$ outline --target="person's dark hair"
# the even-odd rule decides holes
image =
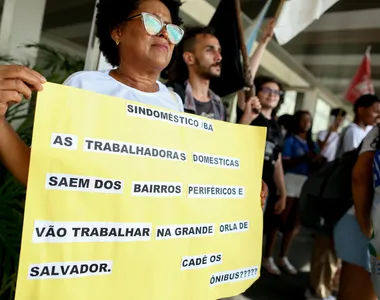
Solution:
[[[287,131],[291,131],[292,128],[292,124],[293,116],[289,114],[284,114],[279,117],[277,122],[278,122],[279,125],[284,127]]]
[[[345,117],[347,113],[344,109],[340,108],[334,108],[336,109],[332,109],[330,113],[331,116],[333,116],[337,117],[339,114],[341,117]]]
[[[300,133],[300,124],[301,118],[305,115],[309,115],[312,119],[311,113],[307,111],[303,110],[298,110],[293,116],[293,120],[292,133],[296,135],[299,133]],[[312,126],[311,126],[307,133],[306,138],[309,149],[315,153],[317,149],[315,148],[315,144],[312,138]]]
[[[366,94],[359,97],[354,104],[354,110],[355,114],[357,113],[359,108],[362,107],[363,107],[367,108],[371,106],[375,103],[380,102],[380,100],[378,96],[370,94]]]
[[[111,36],[111,31],[121,24],[135,10],[139,7],[139,4],[144,0],[99,0],[97,5],[96,26],[96,35],[99,39],[100,45],[99,47],[108,62],[113,66],[119,66],[119,57],[118,48]],[[173,24],[180,25],[182,24],[182,20],[179,14],[180,7],[182,3],[180,0],[159,0],[166,5],[170,12]]]
[[[284,90],[283,86],[279,81],[274,78],[267,76],[256,76],[254,80],[254,85],[256,90],[256,94],[260,91],[265,84],[269,83],[273,83],[277,84],[280,90],[284,92]],[[272,117],[276,115],[278,113],[277,112],[283,103],[284,101],[284,94],[280,96],[280,98],[279,103],[275,109],[273,109],[272,116]]]
[[[207,34],[214,35],[214,29],[208,26],[202,27],[198,26],[196,27],[186,27],[184,36],[179,44],[176,48],[174,53],[169,67],[168,68],[168,76],[169,82],[173,82],[182,83],[188,79],[188,68],[183,58],[183,52],[193,52],[196,41],[196,36],[203,34]]]

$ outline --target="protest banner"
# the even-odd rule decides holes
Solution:
[[[145,300],[207,299],[213,300],[243,292],[259,277],[262,243],[262,214],[260,199],[262,169],[266,130],[262,128],[232,124],[166,110],[74,88],[48,83],[38,95],[27,194],[21,253],[16,294],[16,300],[119,299]]]

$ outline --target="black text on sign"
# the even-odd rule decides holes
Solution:
[[[46,176],[46,181],[45,188],[51,190],[63,190],[70,191],[91,192],[100,193],[123,194],[123,181],[121,180],[100,178],[96,177],[74,175],[72,174],[56,174],[48,173]]]
[[[186,256],[182,258],[181,266],[181,270],[187,270],[205,268],[214,265],[221,264],[222,262],[222,253],[217,253],[215,254],[207,254],[195,256]]]
[[[194,163],[223,168],[227,168],[238,169],[240,168],[240,159],[231,157],[220,156],[208,154],[200,153],[194,153],[193,152],[192,157]]]
[[[54,148],[59,148],[71,150],[76,150],[78,146],[78,137],[74,135],[58,133],[52,133],[51,140],[51,147]]]
[[[193,184],[189,184],[188,189],[188,197],[191,198],[245,198],[245,191],[244,187],[236,186],[227,186],[207,185]]]
[[[156,147],[152,146],[129,143],[114,141],[107,140],[93,139],[86,138],[84,142],[84,151],[89,152],[94,152],[112,154],[118,155],[135,156],[140,157],[161,159],[166,160],[178,161],[182,162],[186,161],[186,153],[179,150]]]
[[[30,265],[28,275],[28,280],[49,279],[72,278],[105,275],[109,275],[112,273],[113,261],[84,261],[82,262],[55,262],[38,264]]]
[[[127,107],[127,114],[129,115],[152,120],[157,120],[161,121],[191,128],[201,129],[212,132],[213,128],[212,123],[206,121],[202,119],[171,112],[166,111],[158,109],[155,109],[138,105],[133,104],[128,102]]]
[[[222,284],[239,281],[255,278],[258,276],[258,269],[257,265],[252,267],[236,270],[234,270],[223,272],[212,274],[210,278],[210,285],[213,286],[217,285]]]
[[[158,240],[171,239],[180,238],[199,237],[206,236],[210,236],[215,235],[214,224],[191,224],[187,225],[176,225],[162,226],[158,226],[156,230],[156,239]]]
[[[132,182],[132,196],[144,196],[157,197],[161,197],[182,196],[182,183],[159,182]]]
[[[151,238],[151,233],[152,223],[132,223],[110,222],[63,222],[45,221],[36,220],[34,223],[33,237],[32,239],[33,243],[63,243],[86,242],[126,242],[149,241]]]
[[[220,233],[222,234],[226,234],[231,233],[248,231],[249,229],[249,221],[236,221],[238,222],[221,223],[219,227]]]

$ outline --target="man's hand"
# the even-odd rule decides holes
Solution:
[[[9,106],[13,104],[21,102],[23,95],[26,99],[30,99],[33,91],[40,91],[43,89],[42,84],[46,82],[45,78],[37,72],[26,67],[18,65],[1,65],[0,68],[0,122],[4,121],[6,112]]]
[[[274,209],[274,213],[276,214],[280,214],[285,210],[286,206],[286,195],[282,195],[284,196],[279,196],[279,197],[276,203],[275,204]]]
[[[261,198],[261,204],[263,210],[265,206],[265,202],[268,196],[268,187],[264,181],[262,181],[262,187],[260,196]]]
[[[261,105],[259,99],[255,96],[253,97],[251,97],[246,103],[243,115],[239,123],[248,125],[249,124],[254,120],[257,118],[260,113],[261,109]]]
[[[267,44],[272,39],[274,32],[275,20],[273,19],[268,22],[268,23],[265,27],[263,31],[263,33],[260,42],[262,44]]]

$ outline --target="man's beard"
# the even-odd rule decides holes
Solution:
[[[206,79],[210,80],[214,78],[218,78],[221,76],[221,72],[220,72],[217,74],[212,71],[212,68],[215,67],[219,67],[221,71],[221,63],[217,63],[212,65],[208,67],[203,66],[197,61],[199,71],[200,75]]]

